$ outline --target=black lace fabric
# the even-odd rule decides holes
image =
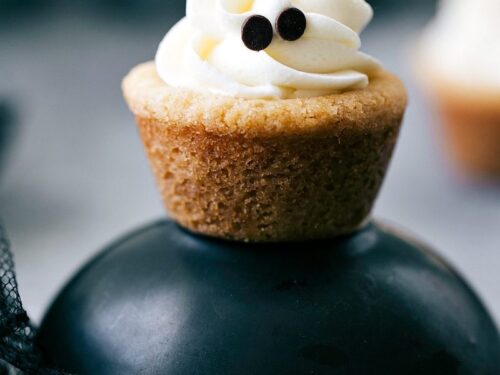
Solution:
[[[43,359],[35,344],[35,340],[36,330],[31,323],[26,312],[23,308],[18,289],[18,286],[15,274],[13,257],[10,248],[10,244],[3,228],[0,224],[0,375],[38,374],[45,375],[54,375],[62,373],[44,368]]]

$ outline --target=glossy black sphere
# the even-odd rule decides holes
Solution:
[[[500,339],[497,329],[481,303],[461,278],[440,259],[423,247],[408,242],[374,225],[344,239],[303,243],[257,244],[235,243],[195,236],[168,221],[162,221],[132,234],[114,244],[85,267],[61,293],[45,317],[38,339],[50,361],[63,369],[82,375],[114,375],[159,374],[176,375],[215,374],[441,374],[500,374]]]

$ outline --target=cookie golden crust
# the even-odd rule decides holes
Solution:
[[[161,120],[165,126],[194,126],[218,134],[268,135],[275,136],[279,134],[292,135],[316,134],[320,131],[330,132],[351,127],[363,127],[369,129],[380,125],[375,118],[400,117],[406,106],[407,100],[405,89],[399,80],[389,73],[381,71],[374,75],[368,88],[328,96],[281,100],[262,100],[237,98],[220,95],[195,93],[191,91],[173,88],[166,85],[157,74],[153,63],[148,63],[137,66],[125,79],[123,85],[126,99],[133,113],[137,116]]]
[[[368,88],[324,97],[283,100],[248,100],[210,94],[203,94],[168,87],[160,79],[151,63],[136,67],[123,82],[125,96],[136,119],[154,173],[167,209],[175,220],[192,231],[212,236],[247,241],[284,241],[318,239],[350,233],[360,227],[367,219],[385,174],[396,140],[406,104],[406,93],[400,81],[388,73],[380,72],[373,77]]]

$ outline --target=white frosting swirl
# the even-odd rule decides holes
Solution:
[[[422,43],[422,56],[434,72],[449,81],[464,84],[468,87],[499,91],[500,84],[500,0],[447,0],[441,2],[437,17],[426,30]]]
[[[161,43],[156,56],[157,71],[161,78],[170,86],[247,98],[288,98],[324,95],[348,89],[365,87],[368,83],[368,74],[379,67],[377,60],[359,51],[361,44],[359,34],[371,20],[373,12],[369,4],[362,0],[187,0],[187,16],[177,23],[167,34]],[[304,35],[297,41],[285,41],[275,33],[272,43],[263,51],[256,52],[246,48],[241,38],[241,28],[246,19],[253,15],[264,15],[274,25],[281,12],[289,7],[296,7],[306,15],[307,25]]]

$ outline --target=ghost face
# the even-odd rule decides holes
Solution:
[[[273,37],[273,25],[268,19],[260,15],[252,15],[246,20],[242,26],[241,32],[242,40],[246,47],[252,50],[257,51],[264,50],[272,43]],[[276,31],[282,39],[289,41],[296,41],[304,34],[307,24],[306,18],[303,12],[296,8],[287,8],[279,15],[276,21]]]
[[[343,24],[357,33],[359,33],[364,29],[371,19],[373,15],[373,11],[369,4],[364,0],[249,0],[187,0],[187,16],[197,23],[204,20],[210,19],[215,20],[218,18],[217,13],[221,12],[240,20],[235,22],[237,26],[241,27],[243,19],[248,16],[254,14],[260,14],[268,18],[270,22],[274,25],[280,12],[288,8],[294,7],[305,13],[320,15],[334,19]],[[206,28],[215,31],[221,26],[213,22],[209,24],[199,24]]]
[[[352,87],[362,87],[368,83],[368,73],[379,66],[375,60],[359,51],[361,44],[358,33],[363,29],[372,17],[371,7],[363,0],[187,0],[187,17],[171,30],[163,41],[157,56],[158,71],[167,83],[177,86],[204,88],[223,93],[246,97],[287,97],[320,95]],[[181,54],[180,58],[171,56],[174,50]]]

